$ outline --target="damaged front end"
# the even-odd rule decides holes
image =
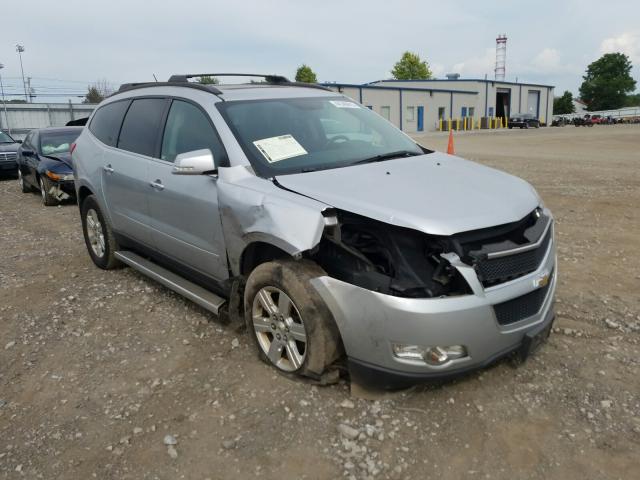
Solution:
[[[412,298],[428,298],[469,294],[471,289],[465,280],[443,255],[455,251],[451,238],[429,235],[413,230],[388,224],[350,213],[331,209],[324,212],[327,227],[319,245],[307,253],[308,257],[317,263],[332,277],[372,291],[394,296]]]
[[[388,224],[347,212],[332,209],[324,211],[326,228],[320,243],[306,255],[316,262],[332,277],[375,292],[406,298],[435,298],[470,294],[482,288],[488,288],[523,276],[537,270],[553,237],[551,216],[538,207],[524,218],[516,222],[489,228],[447,236],[438,236]],[[468,275],[464,277],[459,266],[470,267],[474,278],[470,285]]]

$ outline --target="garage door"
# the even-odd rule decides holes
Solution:
[[[539,114],[540,92],[537,90],[529,90],[528,93],[527,113],[532,114],[537,118],[539,118]]]

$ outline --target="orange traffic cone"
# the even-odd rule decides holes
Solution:
[[[453,132],[450,128],[449,135],[447,151],[447,154],[453,155],[455,154],[454,147],[454,143]]]

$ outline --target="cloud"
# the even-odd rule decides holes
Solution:
[[[620,52],[628,55],[632,62],[637,66],[640,64],[640,32],[636,31],[629,32],[625,32],[617,36],[604,39],[600,45],[600,54]]]
[[[495,68],[495,48],[486,48],[483,55],[477,55],[466,60],[465,61],[454,64],[451,69],[453,73],[459,73],[462,77],[473,78],[482,78],[486,73],[490,78],[493,76]]]

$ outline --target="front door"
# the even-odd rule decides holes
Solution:
[[[214,154],[214,161],[219,162],[225,155],[224,150],[207,114],[194,104],[180,100],[174,100],[169,111],[162,141],[160,159],[150,162],[148,177],[149,184],[154,185],[148,196],[150,213],[152,220],[154,248],[159,252],[197,271],[221,280],[228,278],[228,271],[225,246],[218,204],[216,177],[212,175],[176,175],[172,173],[175,158],[178,154],[201,149],[208,149]]]
[[[421,132],[424,131],[424,107],[422,106],[418,106],[417,109],[417,131]]]

